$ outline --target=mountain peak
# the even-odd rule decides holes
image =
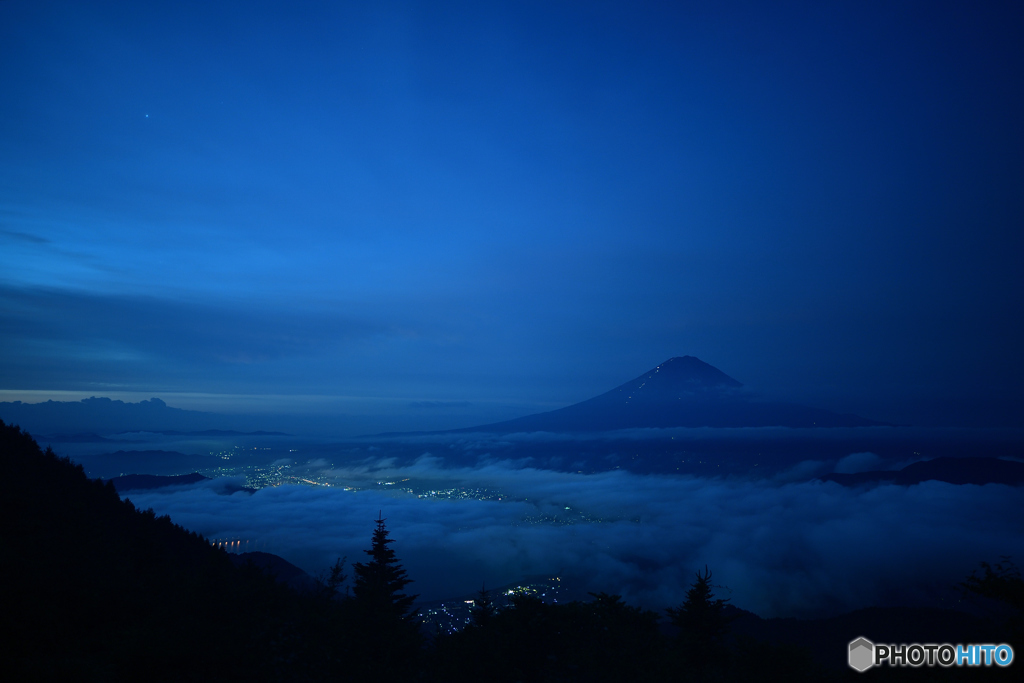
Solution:
[[[668,396],[691,395],[697,392],[717,391],[741,388],[742,384],[711,365],[693,356],[683,356],[670,358],[642,375],[611,390],[605,395],[615,395],[624,394],[631,399],[654,398],[663,399]]]
[[[686,356],[670,358],[652,370],[653,373],[667,373],[667,377],[678,380],[709,387],[718,386],[726,386],[738,388],[744,386],[740,382],[722,372],[717,368],[693,356]]]
[[[592,432],[631,428],[713,427],[733,428],[746,427],[854,427],[883,424],[852,415],[841,415],[825,410],[766,400],[742,390],[742,384],[713,366],[693,356],[672,357],[638,377],[596,397],[552,411],[522,417],[504,422],[452,431],[487,431],[508,433],[517,431]]]

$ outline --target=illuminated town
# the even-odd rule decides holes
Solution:
[[[399,479],[376,479],[368,475],[358,479],[332,467],[315,467],[309,463],[299,464],[292,458],[281,458],[268,464],[255,464],[253,456],[272,449],[259,447],[242,448],[236,447],[209,453],[225,462],[217,467],[199,470],[200,474],[211,478],[222,477],[244,478],[244,488],[256,490],[288,484],[316,487],[326,487],[349,491],[373,490],[399,496],[408,496],[428,500],[473,500],[503,502],[527,502],[529,499],[514,497],[495,487],[462,485],[430,479],[403,478]],[[602,523],[613,519],[579,510],[571,506],[561,505],[555,510],[550,509],[523,516],[518,524],[541,524],[568,525],[580,523]],[[288,455],[294,454],[296,449],[288,449]]]
[[[424,603],[418,606],[417,615],[423,625],[425,632],[433,635],[455,633],[471,623],[475,597],[468,595],[453,599]],[[498,610],[509,605],[516,597],[530,597],[535,598],[546,604],[555,604],[566,601],[567,588],[560,577],[537,576],[521,582],[507,585],[488,591],[491,602]]]

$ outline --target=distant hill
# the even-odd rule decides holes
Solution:
[[[692,356],[672,358],[638,377],[594,398],[556,410],[501,422],[451,431],[456,432],[595,432],[634,428],[709,427],[727,428],[780,426],[798,428],[880,426],[886,424],[853,415],[836,413],[823,409],[761,399],[743,390],[741,383],[714,367]]]
[[[188,485],[210,479],[198,473],[181,475],[165,476],[142,474],[132,474],[115,477],[109,480],[118,492],[133,490],[142,490],[162,488],[169,486]]]
[[[174,451],[153,450],[137,451],[128,451],[120,450],[112,453],[86,454],[76,456],[76,461],[80,462],[90,476],[108,479],[130,474],[142,474],[166,476],[179,475],[216,467],[222,463],[220,459],[209,455],[187,454]]]
[[[316,590],[318,586],[317,581],[306,572],[300,568],[277,555],[260,551],[253,551],[228,555],[236,567],[244,567],[251,564],[271,576],[277,581],[286,585],[293,589],[301,592]]]
[[[108,480],[119,493],[138,490],[149,490],[175,486],[187,486],[204,481],[214,481],[198,473],[181,475],[165,476],[145,474],[132,474],[115,477]],[[256,489],[239,485],[229,477],[216,480],[217,485],[214,490],[221,495],[229,495],[241,491],[252,494],[256,492]]]
[[[1024,463],[990,457],[940,457],[929,460],[913,463],[897,471],[872,471],[857,473],[833,473],[820,478],[824,481],[832,481],[845,486],[856,486],[889,483],[901,485],[912,485],[932,480],[960,485],[969,484],[981,485],[995,483],[1017,486],[1024,484]]]

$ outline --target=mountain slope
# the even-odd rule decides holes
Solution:
[[[4,605],[0,634],[8,655],[0,661],[0,677],[4,680],[174,680],[338,680],[352,653],[344,648],[351,633],[332,602],[312,593],[299,596],[266,574],[257,564],[236,567],[225,551],[214,548],[203,538],[120,498],[113,484],[87,478],[83,468],[40,448],[29,435],[0,421],[0,460],[5,476],[0,479],[0,496],[6,513],[0,517],[0,604]]]
[[[820,427],[858,427],[884,424],[854,415],[838,414],[827,410],[759,399],[743,390],[741,383],[710,365],[692,356],[672,358],[638,377],[594,398],[553,411],[531,415],[507,421],[452,431],[459,432],[479,431],[503,433],[541,431],[570,432],[595,432],[631,428],[700,427],[755,427],[778,426],[799,428]]]

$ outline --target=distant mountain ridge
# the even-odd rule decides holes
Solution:
[[[714,367],[693,356],[671,358],[645,373],[599,396],[559,409],[506,421],[451,431],[456,432],[493,432],[502,433],[548,431],[557,432],[595,432],[634,428],[709,427],[731,428],[780,426],[796,428],[886,426],[884,423],[848,414],[839,414],[828,410],[762,399],[743,390],[741,383]]]
[[[847,487],[874,485],[884,483],[909,486],[927,481],[938,481],[958,485],[981,485],[997,483],[1012,486],[1024,485],[1024,463],[990,457],[939,457],[932,459],[913,463],[899,470],[891,471],[871,471],[855,473],[834,473],[820,477],[824,481],[831,481]]]
[[[0,419],[11,424],[17,424],[31,432],[68,434],[79,433],[104,434],[141,431],[156,432],[171,430],[186,432],[222,427],[223,418],[215,414],[169,407],[162,399],[154,398],[133,403],[102,397],[91,397],[80,401],[49,401],[38,403],[0,402]]]
[[[36,403],[12,402],[0,402],[0,419],[38,434],[41,441],[54,443],[110,441],[105,436],[132,434],[140,432],[170,436],[219,438],[237,436],[291,436],[285,432],[264,430],[265,418],[258,415],[229,415],[171,407],[157,397],[133,403],[104,397],[92,397],[78,401],[48,401]]]
[[[291,436],[288,433],[276,431],[262,431],[264,430],[250,431],[227,430],[221,429],[209,429],[198,431],[160,430],[148,430],[128,431],[120,432],[120,434],[130,434],[144,432],[169,436],[211,436],[215,437],[226,436]]]
[[[172,476],[186,474],[199,470],[207,470],[219,466],[223,461],[213,455],[187,454],[174,451],[153,450],[137,451],[128,451],[120,450],[112,453],[84,454],[76,456],[76,461],[82,465],[89,476],[109,479],[130,474],[141,474],[165,476]]]

